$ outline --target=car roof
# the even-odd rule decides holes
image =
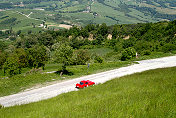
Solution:
[[[87,80],[83,80],[80,82],[91,82],[93,81]]]

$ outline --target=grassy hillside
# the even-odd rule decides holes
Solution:
[[[10,9],[16,11],[17,9],[22,12],[28,13],[28,14],[32,11],[33,11],[32,18],[36,18],[42,20],[44,20],[49,23],[55,23],[55,25],[57,25],[61,23],[81,25],[86,25],[91,23],[96,24],[107,23],[108,25],[119,24],[129,24],[138,23],[151,22],[155,22],[163,20],[174,20],[176,17],[176,11],[175,13],[176,7],[176,0],[168,1],[164,0],[80,0],[68,0],[64,1],[50,0],[44,0],[40,1],[36,0],[30,1],[32,0],[24,0],[22,3],[22,0],[0,0],[0,11],[3,10]],[[6,26],[10,27],[9,25]],[[24,23],[19,23],[22,24]]]
[[[17,11],[10,10],[8,11],[4,11],[0,12],[1,13],[0,18],[0,30],[4,30],[11,29],[12,27],[13,31],[23,30],[22,31],[24,32],[29,30],[36,31],[42,30],[42,29],[38,27],[42,22],[42,21],[29,18],[28,18],[25,16],[21,14]],[[34,29],[33,25],[37,26]]]
[[[80,117],[99,117],[104,118],[108,117],[115,118],[119,117],[120,118],[131,117],[137,118],[154,117],[158,117],[167,118],[176,117],[176,100],[175,102],[176,94],[176,76],[175,74],[176,68],[166,68],[164,69],[160,69],[148,71],[127,76],[117,79],[112,80],[101,85],[97,85],[93,87],[89,87],[75,92],[66,93],[51,99],[39,102],[26,105],[18,106],[7,108],[0,109],[0,113],[2,118],[11,117],[15,118],[20,117],[42,118],[43,117],[51,118],[56,117],[65,117],[69,118]]]

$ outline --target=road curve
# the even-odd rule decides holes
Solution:
[[[42,100],[57,96],[57,95],[71,91],[75,91],[79,90],[75,88],[75,84],[80,81],[83,80],[88,80],[86,79],[93,81],[97,84],[99,83],[103,83],[109,80],[127,75],[135,73],[153,69],[169,67],[173,67],[176,66],[176,56],[169,56],[171,57],[167,57],[161,58],[148,60],[138,61],[140,63],[121,68],[108,71],[95,74],[77,78],[58,83],[44,87],[19,93],[7,96],[1,97],[0,98],[0,104],[6,107],[17,105],[25,104]]]

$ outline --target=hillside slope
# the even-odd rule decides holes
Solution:
[[[92,117],[99,117],[104,118],[108,117],[115,118],[133,117],[137,118],[152,117],[176,117],[176,103],[175,98],[176,92],[176,73],[175,75],[176,68],[170,68],[166,69],[160,69],[148,71],[124,77],[118,79],[112,80],[104,84],[84,89],[77,92],[66,93],[51,99],[39,102],[26,105],[18,106],[7,108],[0,109],[1,118],[16,118],[21,117],[26,118],[24,117],[33,118],[35,117],[40,118],[45,117],[49,118],[58,117],[65,117],[70,118],[83,117],[87,118]]]
[[[106,82],[107,81],[115,78],[120,77],[131,74],[144,71],[158,68],[171,67],[175,67],[176,65],[176,56],[172,56],[170,57],[160,58],[156,59],[139,61],[139,64],[135,64],[130,66],[124,67],[117,69],[112,70],[91,75],[85,76],[62,82],[51,85],[44,87],[19,93],[3,97],[0,97],[0,104],[1,104],[6,107],[17,105],[25,104],[42,100],[57,96],[57,95],[68,92],[77,90],[75,87],[76,83],[83,80],[89,80],[93,81],[97,84]]]
[[[168,0],[170,1],[164,0],[110,0],[112,1],[106,0],[69,0],[65,1],[57,0],[32,0],[34,1],[28,0],[24,0],[22,3],[21,0],[0,0],[0,15],[2,11],[2,10],[6,10],[9,9],[12,11],[19,11],[23,13],[29,14],[30,12],[34,12],[31,15],[32,18],[36,18],[41,20],[45,20],[49,25],[52,24],[52,26],[56,26],[61,23],[69,24],[84,25],[92,23],[96,24],[107,23],[108,25],[117,24],[125,24],[138,23],[151,22],[155,22],[163,20],[174,20],[176,17],[176,0]],[[10,24],[5,28],[10,27],[14,27]],[[1,15],[0,18],[1,19],[5,16]],[[0,21],[1,25],[4,21]]]

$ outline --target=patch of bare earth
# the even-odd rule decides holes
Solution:
[[[126,40],[130,39],[130,38],[129,34],[128,36],[126,36],[122,39]]]
[[[51,26],[64,28],[66,29],[69,29],[73,26],[64,24],[60,24],[58,25],[48,25],[48,27],[53,27]]]
[[[112,39],[112,35],[110,33],[107,37],[107,39],[111,40]]]

